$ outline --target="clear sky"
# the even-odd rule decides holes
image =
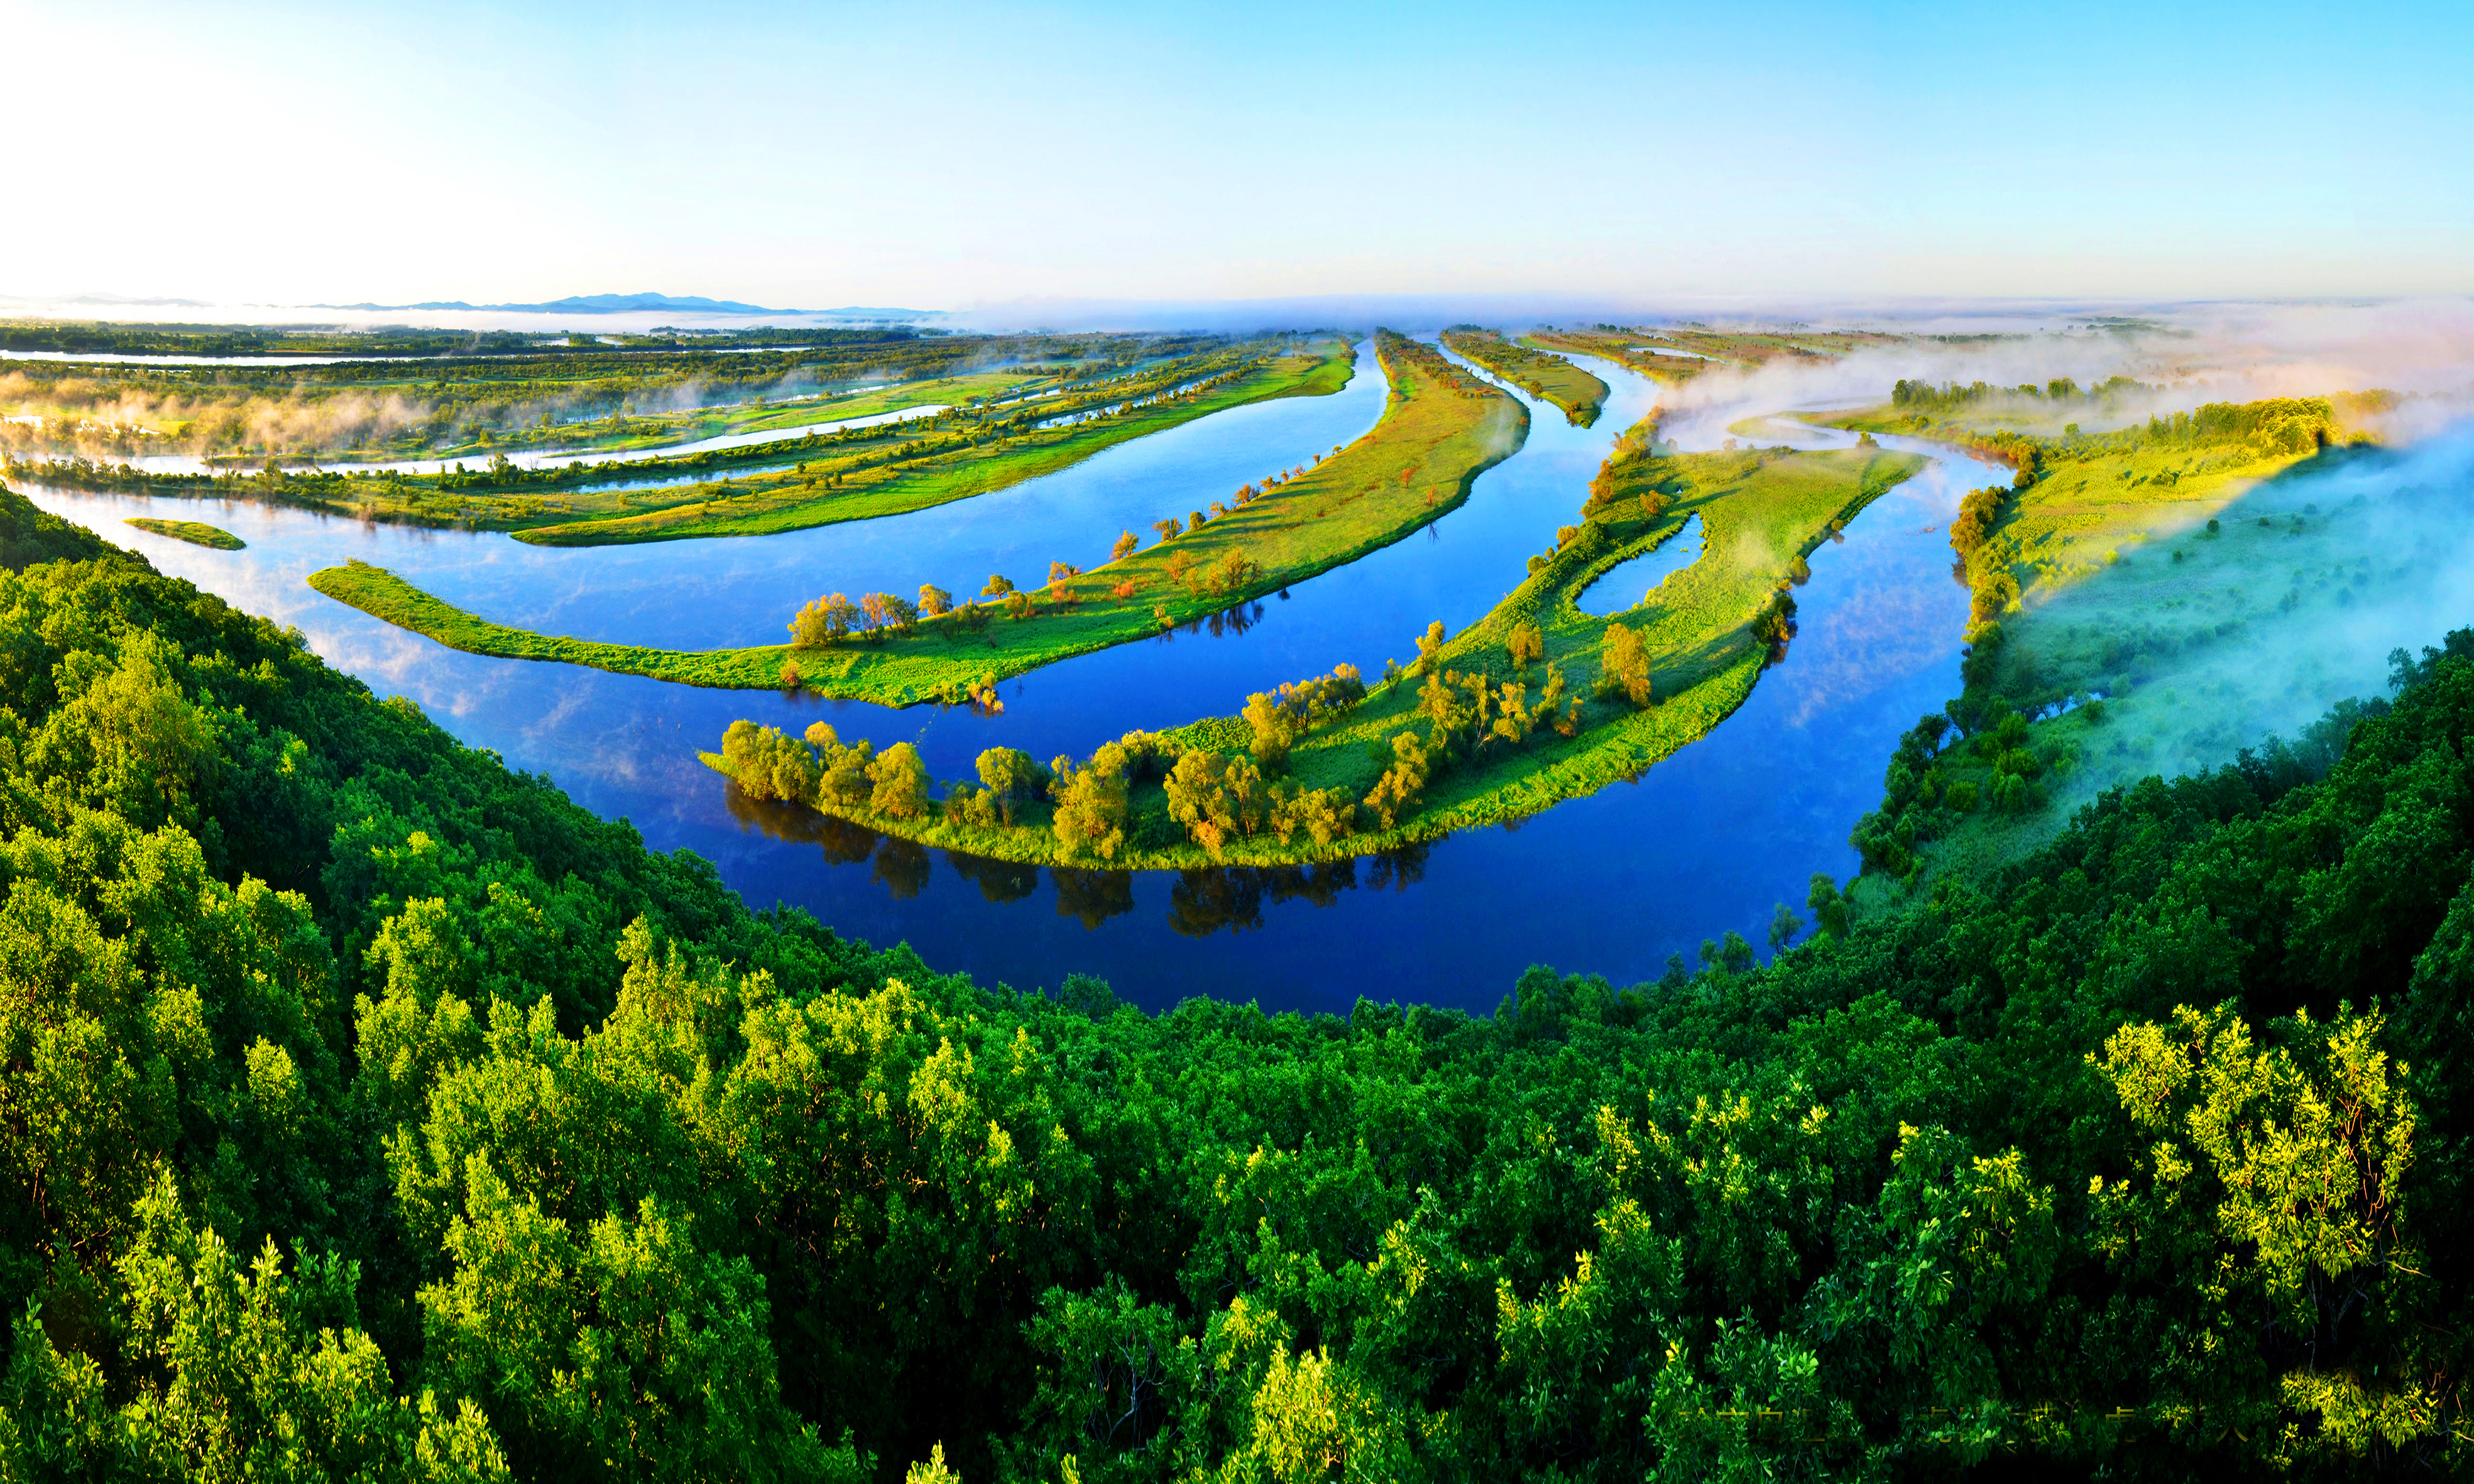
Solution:
[[[158,294],[222,302],[515,301],[643,289],[802,307],[1393,295],[1604,295],[1612,305],[1703,299],[1856,300],[1907,296],[2194,297],[2458,294],[2474,288],[2474,6],[1886,5],[278,5],[0,0],[12,209],[0,221],[0,295]]]

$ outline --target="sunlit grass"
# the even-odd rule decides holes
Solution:
[[[976,687],[1077,655],[1152,636],[1307,578],[1395,542],[1464,502],[1475,474],[1517,450],[1526,435],[1526,412],[1516,399],[1489,387],[1467,393],[1429,384],[1422,374],[1391,361],[1392,396],[1377,426],[1359,440],[1202,525],[1027,596],[1023,618],[982,614],[977,626],[958,614],[924,621],[909,634],[878,634],[802,651],[780,645],[704,651],[669,650],[534,634],[455,609],[380,569],[358,563],[320,571],[308,579],[320,592],[456,648],[504,657],[561,661],[700,686],[752,688],[780,685],[786,662],[812,692],[893,705],[961,698]],[[1162,509],[1161,519],[1190,520],[1192,512]]]

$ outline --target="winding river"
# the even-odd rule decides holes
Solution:
[[[967,596],[993,572],[1034,582],[1053,559],[1094,565],[1119,531],[1193,509],[1359,436],[1382,411],[1382,379],[1369,346],[1341,393],[1250,404],[1123,445],[1059,474],[934,510],[773,537],[568,550],[531,547],[500,536],[376,525],[267,506],[28,489],[30,497],[242,606],[302,627],[318,653],[385,693],[404,694],[464,741],[553,779],[587,808],[631,819],[655,849],[695,849],[754,904],[795,903],[850,936],[914,945],[934,966],[1029,988],[1086,971],[1152,1009],[1199,994],[1344,1012],[1359,995],[1492,1010],[1533,961],[1633,984],[1733,927],[1759,942],[1775,902],[1801,907],[1811,872],[1852,873],[1848,830],[1879,798],[1881,766],[1902,730],[1955,693],[1966,594],[1952,578],[1944,526],[1962,493],[2003,473],[1938,450],[1926,472],[1879,499],[1812,557],[1797,640],[1741,710],[1714,733],[1639,778],[1511,827],[1457,835],[1411,854],[1289,871],[1062,872],[970,861],[740,796],[694,757],[740,716],[796,730],[821,717],[849,738],[915,742],[938,777],[964,776],[983,746],[1080,754],[1120,732],[1234,711],[1247,693],[1350,662],[1376,672],[1434,619],[1456,630],[1491,609],[1571,515],[1614,437],[1648,413],[1659,388],[1618,365],[1589,362],[1612,393],[1594,430],[1536,401],[1525,447],[1476,480],[1468,502],[1408,540],[1287,592],[1152,640],[1071,661],[1006,684],[1001,715],[706,691],[567,667],[463,655],[382,623],[307,589],[306,572],[358,556],[498,621],[600,639],[687,648],[770,641],[798,604],[823,591],[908,591],[929,580]],[[242,552],[209,551],[123,526],[130,514],[216,521],[251,543]],[[1639,592],[1651,569],[1637,562],[1611,574],[1590,605]],[[1754,441],[1825,446],[1844,436],[1779,422]],[[1678,438],[1715,442],[1714,422],[1697,418]]]

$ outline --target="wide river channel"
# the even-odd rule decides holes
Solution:
[[[653,848],[695,850],[754,905],[797,904],[850,937],[910,944],[934,966],[1029,988],[1088,972],[1150,1009],[1198,994],[1343,1012],[1360,996],[1492,1010],[1532,962],[1634,984],[1732,928],[1759,943],[1775,902],[1802,909],[1810,874],[1855,870],[1849,830],[1879,800],[1882,767],[1902,730],[1955,694],[1967,595],[1953,579],[1945,526],[1963,492],[2007,473],[1923,445],[1935,462],[1876,501],[1813,555],[1788,656],[1718,730],[1638,778],[1518,824],[1452,837],[1410,854],[1298,870],[1058,872],[958,858],[743,797],[696,759],[739,717],[799,730],[821,717],[847,740],[913,741],[937,778],[964,777],[986,745],[1081,756],[1107,738],[1237,710],[1248,693],[1351,662],[1374,674],[1434,619],[1456,630],[1491,609],[1575,513],[1607,449],[1656,402],[1657,385],[1612,363],[1590,362],[1613,395],[1590,430],[1536,401],[1526,445],[1477,480],[1467,503],[1391,548],[1215,620],[1007,681],[1000,715],[701,690],[570,667],[465,655],[380,622],[307,588],[308,572],[354,557],[389,568],[462,608],[544,632],[687,649],[775,642],[800,603],[825,591],[904,593],[930,581],[967,596],[995,572],[1032,586],[1055,559],[1094,566],[1119,532],[1194,509],[1357,438],[1382,412],[1382,378],[1369,345],[1344,391],[1243,406],[1117,447],[1061,474],[929,511],[766,538],[548,550],[493,534],[409,529],[258,505],[26,489],[32,499],[248,610],[301,627],[318,654],[386,694],[406,695],[461,740],[552,779],[585,807],[632,821]],[[205,549],[126,527],[132,515],[213,521],[250,543],[238,553]],[[1654,572],[1647,560],[1617,569],[1584,602],[1594,612],[1637,599]],[[1833,445],[1844,436],[1781,421],[1747,430],[1761,444]],[[1689,448],[1725,436],[1714,420],[1669,426]]]

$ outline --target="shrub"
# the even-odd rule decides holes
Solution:
[[[927,813],[929,774],[914,745],[908,742],[894,743],[866,766],[865,773],[872,785],[868,805],[873,812],[896,818],[914,818]]]
[[[1261,832],[1267,820],[1272,799],[1261,771],[1244,756],[1232,758],[1201,748],[1185,752],[1169,772],[1164,784],[1171,817],[1187,828],[1189,835],[1217,858],[1230,839]]]
[[[823,771],[818,787],[819,800],[847,808],[858,808],[869,804],[873,791],[873,781],[869,776],[869,766],[873,759],[872,743],[863,740],[848,747],[828,743],[821,749]]]
[[[976,771],[985,788],[991,810],[1007,825],[1014,824],[1018,803],[1035,796],[1046,777],[1030,754],[1015,748],[996,747],[983,750],[976,761]]]
[[[1597,684],[1602,694],[1620,695],[1636,708],[1648,706],[1654,696],[1647,652],[1638,633],[1620,623],[1611,623],[1603,641],[1601,668]]]
[[[725,772],[752,798],[806,803],[815,797],[817,766],[815,755],[776,729],[743,719],[735,721],[725,730],[721,753]]]
[[[1226,551],[1208,569],[1200,585],[1215,596],[1234,596],[1258,580],[1262,572],[1259,565],[1240,551],[1232,548]]]
[[[1249,750],[1260,766],[1275,770],[1285,766],[1286,757],[1295,740],[1297,730],[1292,719],[1272,694],[1257,693],[1250,695],[1241,715],[1251,730]]]
[[[1524,669],[1544,657],[1542,634],[1539,626],[1531,621],[1515,625],[1507,645],[1509,656],[1514,666]]]
[[[808,648],[820,647],[848,636],[859,624],[861,616],[860,607],[839,592],[812,600],[799,611],[788,626],[793,647]]]
[[[1129,812],[1129,791],[1122,756],[1104,746],[1087,766],[1077,770],[1070,758],[1058,756],[1053,764],[1055,809],[1051,825],[1063,854],[1070,858],[1087,852],[1111,860],[1125,844],[1125,828]]]
[[[1302,829],[1320,845],[1327,845],[1350,833],[1356,806],[1343,789],[1305,790],[1291,782],[1273,786],[1271,827],[1285,845],[1296,832]]]
[[[1405,730],[1392,738],[1394,760],[1363,802],[1384,831],[1392,829],[1414,809],[1417,799],[1429,779],[1437,749],[1432,749],[1412,730]]]

